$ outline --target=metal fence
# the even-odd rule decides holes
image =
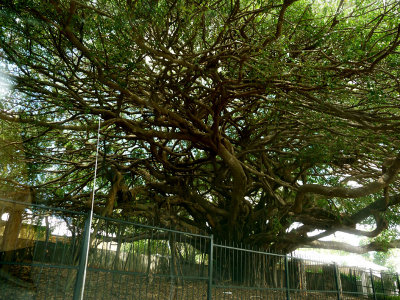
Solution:
[[[196,234],[119,220],[95,216],[92,223],[88,263],[83,299],[208,299],[396,299],[400,299],[399,275],[391,273],[380,273],[360,268],[351,268],[283,255],[274,254],[216,242],[212,236]],[[0,201],[0,299],[73,299],[80,291],[78,279],[82,269],[79,263],[81,257],[83,240],[87,215],[82,213],[43,206]]]

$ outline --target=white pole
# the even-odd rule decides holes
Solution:
[[[89,217],[89,221],[88,232],[85,234],[88,234],[87,242],[86,247],[86,252],[84,256],[85,261],[84,262],[84,272],[81,292],[80,299],[82,300],[84,292],[86,276],[88,257],[89,250],[90,246],[90,231],[92,223],[93,216],[94,202],[96,186],[97,171],[98,161],[99,144],[100,132],[101,118],[99,114],[98,123],[97,143],[96,148],[95,169],[93,184],[93,189],[91,203],[91,208]]]

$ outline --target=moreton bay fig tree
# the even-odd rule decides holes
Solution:
[[[34,201],[76,210],[88,210],[95,164],[97,121],[101,118],[98,182],[95,203],[95,212],[104,216],[147,219],[164,226],[173,226],[182,230],[207,231],[217,238],[273,250],[287,252],[303,246],[346,250],[361,253],[372,250],[381,251],[400,246],[396,228],[399,221],[400,203],[399,179],[400,159],[400,1],[395,1],[217,0],[213,1],[153,0],[67,0],[23,0],[2,2],[0,13],[0,69],[12,91],[3,95],[0,105],[1,181],[2,194],[11,189],[34,190]],[[320,241],[338,230],[372,239],[361,248],[341,243]]]

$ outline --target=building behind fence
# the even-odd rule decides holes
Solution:
[[[398,274],[338,266],[290,256],[268,253],[216,242],[212,236],[196,234],[119,220],[95,216],[92,226],[86,280],[83,299],[197,299],[383,299],[400,299],[400,284]],[[37,205],[22,205],[0,200],[0,299],[73,299],[78,293],[77,275],[82,271],[79,264],[87,214]],[[18,232],[18,238],[10,238],[10,232]]]

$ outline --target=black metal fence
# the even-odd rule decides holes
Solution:
[[[290,256],[273,254],[215,242],[212,236],[196,234],[119,220],[95,216],[92,223],[88,263],[83,299],[208,299],[396,299],[400,299],[400,284],[398,274],[338,266]],[[82,271],[79,264],[87,215],[82,213],[42,206],[0,201],[0,299],[73,299],[78,292],[77,275]]]

